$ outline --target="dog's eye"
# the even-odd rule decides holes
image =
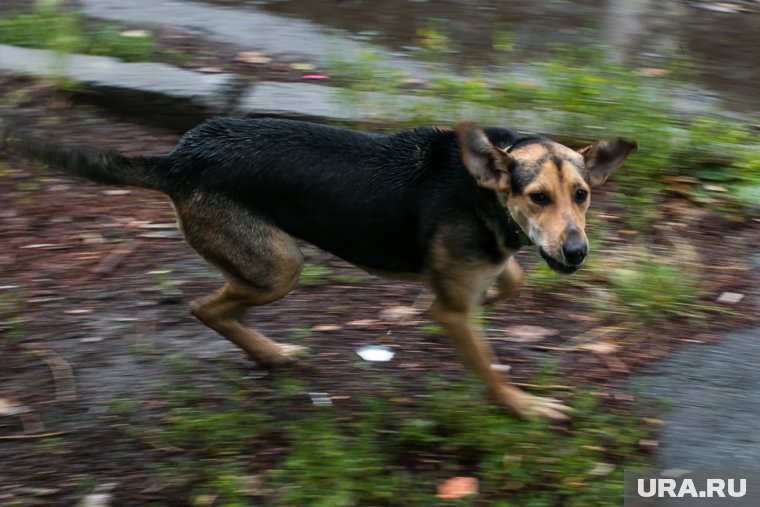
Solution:
[[[532,201],[537,204],[540,205],[546,205],[550,203],[550,199],[549,198],[545,193],[541,192],[535,192],[537,193],[532,193],[529,195]]]
[[[581,203],[585,202],[588,196],[588,192],[586,190],[582,189],[578,189],[576,192],[575,197],[576,202],[580,204]]]

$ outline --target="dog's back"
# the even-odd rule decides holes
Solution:
[[[462,166],[455,132],[430,128],[415,129],[388,136],[364,133],[297,121],[263,119],[259,120],[222,118],[209,121],[186,134],[169,158],[170,195],[176,200],[188,199],[191,193],[206,192],[227,196],[256,212],[267,216],[279,227],[293,236],[309,241],[355,264],[390,272],[415,273],[422,269],[434,229],[447,209],[463,210],[458,201],[473,199],[482,192]]]

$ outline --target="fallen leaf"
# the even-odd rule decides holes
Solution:
[[[235,56],[234,60],[239,62],[251,64],[264,64],[268,63],[273,60],[269,57],[257,52],[240,52]]]
[[[316,67],[315,65],[308,63],[293,63],[290,67],[295,70],[302,71],[310,71],[315,69]]]
[[[604,355],[609,354],[616,352],[619,348],[619,346],[613,343],[605,341],[599,341],[583,344],[578,347],[583,350],[587,350],[595,353]]]
[[[420,313],[420,310],[412,307],[404,306],[395,306],[387,308],[380,311],[379,316],[382,319],[388,321],[400,321],[416,315]]]
[[[312,327],[311,330],[317,332],[326,332],[337,331],[343,328],[339,325],[318,325]]]
[[[516,325],[504,329],[505,333],[511,340],[522,343],[528,343],[537,342],[551,336],[558,335],[560,330],[533,325]]]
[[[478,479],[471,477],[454,477],[448,480],[438,486],[438,498],[445,499],[458,499],[470,495],[478,494],[479,484]]]
[[[659,77],[670,74],[671,72],[670,70],[661,68],[645,67],[638,69],[638,73],[646,77]]]

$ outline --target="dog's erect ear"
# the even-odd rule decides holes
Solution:
[[[602,141],[596,142],[578,151],[584,156],[586,168],[589,172],[591,187],[597,187],[603,185],[609,177],[618,167],[622,165],[630,153],[635,152],[638,147],[636,141],[623,138],[618,138],[612,142]]]
[[[469,171],[473,175],[480,186],[505,193],[509,188],[509,178],[508,169],[512,158],[505,152],[493,146],[482,129],[472,123],[464,122],[458,125],[457,134],[464,164]]]

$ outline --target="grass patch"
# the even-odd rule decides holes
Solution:
[[[33,12],[0,18],[0,43],[38,49],[50,49],[70,53],[109,56],[132,62],[150,61],[155,51],[155,38],[149,34],[135,31],[125,33],[112,24],[95,29],[90,28],[82,15],[60,8],[55,1],[40,1]]]
[[[760,145],[752,131],[737,121],[700,116],[685,120],[676,114],[673,106],[683,85],[672,78],[646,76],[610,62],[600,49],[559,49],[544,62],[529,64],[520,75],[474,71],[466,78],[453,78],[439,72],[426,82],[409,85],[410,75],[393,71],[376,55],[365,55],[355,63],[342,62],[335,66],[335,81],[353,91],[372,91],[437,100],[436,105],[410,105],[402,112],[404,105],[395,104],[387,120],[395,125],[394,117],[408,118],[404,124],[414,125],[454,118],[464,118],[497,125],[505,117],[513,117],[516,124],[507,126],[520,129],[523,116],[528,124],[544,125],[561,142],[578,147],[599,138],[622,136],[637,139],[640,149],[612,179],[618,190],[614,195],[625,212],[623,216],[628,228],[643,229],[659,216],[658,204],[663,200],[672,178],[686,176],[694,179],[693,198],[697,202],[729,214],[744,214],[757,204],[760,193]],[[440,51],[443,59],[449,50],[439,34],[427,30],[424,39],[430,41],[425,51]],[[724,182],[729,191],[719,195],[704,191],[704,185],[716,181]],[[359,102],[361,95],[349,92],[346,97]],[[508,58],[513,45],[503,45]],[[377,104],[365,104],[375,110],[384,110]]]
[[[576,395],[570,402],[575,410],[571,426],[562,428],[517,420],[484,400],[479,384],[474,381],[453,385],[437,379],[429,381],[426,396],[410,399],[391,384],[378,387],[356,405],[311,406],[307,400],[308,385],[284,377],[269,396],[252,396],[233,382],[206,395],[177,381],[172,389],[159,388],[154,398],[165,400],[163,413],[149,419],[122,403],[113,407],[120,420],[119,426],[128,437],[158,449],[150,466],[153,489],[162,490],[162,495],[193,504],[215,497],[218,505],[245,505],[260,501],[277,506],[325,505],[336,506],[380,505],[384,506],[441,505],[435,491],[442,480],[461,475],[475,477],[480,481],[479,495],[459,500],[456,505],[561,505],[589,507],[621,504],[623,468],[645,467],[650,461],[637,442],[651,437],[652,427],[640,424],[637,418],[601,405],[591,393]],[[184,367],[176,371],[181,378],[188,374]]]
[[[332,272],[330,268],[328,267],[316,264],[305,264],[300,275],[299,284],[306,287],[315,287],[327,283],[329,280],[329,276]]]

